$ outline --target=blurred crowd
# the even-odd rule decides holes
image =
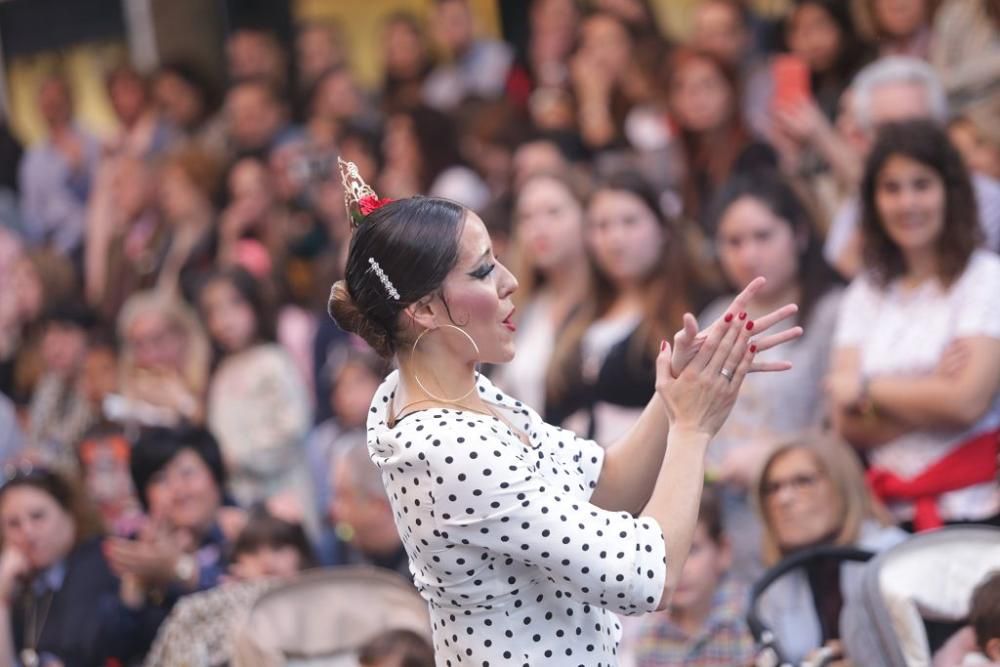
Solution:
[[[373,90],[360,85],[348,61],[347,26],[304,22],[286,44],[264,26],[236,26],[226,37],[227,82],[221,91],[191,62],[170,62],[144,73],[125,63],[106,73],[106,90],[120,129],[97,137],[76,120],[71,84],[53,70],[36,90],[45,139],[24,149],[3,125],[0,138],[0,460],[6,462],[0,496],[0,663],[47,666],[224,664],[232,658],[235,625],[261,592],[307,568],[367,564],[411,576],[378,473],[367,457],[364,424],[372,396],[390,367],[361,342],[339,330],[325,312],[330,287],[341,275],[351,234],[336,159],[352,160],[380,197],[439,196],[458,201],[483,217],[502,261],[517,275],[518,353],[511,365],[482,371],[547,419],[607,445],[624,432],[653,395],[655,354],[692,311],[704,327],[723,316],[732,294],[758,275],[769,279],[740,320],[795,301],[804,337],[758,358],[793,361],[791,372],[750,376],[728,421],[709,449],[708,490],[694,546],[670,610],[627,624],[621,660],[638,666],[750,664],[756,648],[745,622],[749,585],[769,566],[807,546],[830,543],[882,550],[944,523],[1000,523],[997,459],[1000,397],[1000,5],[990,0],[792,0],[783,16],[764,18],[740,0],[699,0],[683,41],[665,39],[648,0],[531,0],[521,45],[483,36],[468,0],[433,0],[426,15],[390,14],[381,28],[382,78]],[[828,563],[772,587],[761,605],[797,660],[837,639],[842,577]],[[362,656],[364,665],[433,664],[419,634],[379,636]],[[983,618],[952,652],[1000,659],[1000,596],[995,587]],[[192,620],[191,606],[218,605],[225,594],[222,628]]]

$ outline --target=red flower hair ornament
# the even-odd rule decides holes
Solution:
[[[346,210],[354,228],[363,222],[364,218],[385,205],[393,201],[392,199],[380,199],[371,187],[361,177],[356,166],[353,162],[345,161],[338,157],[338,164],[343,185]]]

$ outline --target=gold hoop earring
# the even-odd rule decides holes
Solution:
[[[445,328],[451,328],[456,330],[463,334],[469,341],[473,347],[477,361],[480,355],[478,346],[473,338],[465,330],[458,326],[450,324],[445,324],[431,329],[426,329],[418,335],[411,347],[411,352],[410,356],[412,361],[417,345],[420,341],[427,333]],[[414,371],[413,376],[416,383],[422,391],[436,401],[455,404],[469,397],[475,390],[477,386],[475,380],[469,391],[457,398],[453,399],[449,399],[437,396],[432,392],[423,384],[418,375]]]

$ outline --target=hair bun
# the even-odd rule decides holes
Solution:
[[[369,318],[359,309],[349,291],[345,280],[339,280],[333,284],[328,302],[328,313],[342,330],[359,336],[383,358],[390,358],[394,352],[392,342],[387,331]]]

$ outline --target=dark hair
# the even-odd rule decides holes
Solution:
[[[871,50],[863,40],[855,25],[849,4],[841,0],[795,0],[786,20],[785,31],[789,30],[795,13],[804,6],[809,5],[817,7],[825,13],[837,27],[840,41],[837,56],[828,73],[837,84],[847,86],[855,74],[871,56]],[[818,82],[817,72],[812,72],[812,83],[814,91]]]
[[[760,203],[789,226],[796,240],[803,234],[806,239],[804,245],[796,244],[798,248],[798,282],[800,287],[798,321],[804,325],[808,323],[814,307],[825,293],[839,281],[839,277],[823,257],[822,245],[817,235],[814,216],[787,180],[779,171],[768,170],[759,172],[737,174],[727,182],[716,197],[711,210],[710,222],[713,233],[717,233],[721,220],[729,208],[740,199],[750,198]]]
[[[665,231],[659,259],[643,281],[643,317],[627,351],[627,361],[634,365],[641,364],[657,350],[660,340],[670,337],[683,326],[683,316],[690,308],[688,298],[691,281],[690,269],[683,252],[683,239],[674,222],[662,213],[657,192],[649,181],[635,171],[621,171],[606,177],[592,188],[586,209],[601,192],[625,192],[639,198]],[[608,277],[603,274],[591,257],[590,261],[592,285],[583,303],[573,316],[557,341],[549,366],[546,389],[547,401],[556,404],[561,400],[572,385],[580,381],[580,353],[583,337],[591,324],[605,315],[616,299],[616,288]]]
[[[299,556],[300,569],[306,569],[314,564],[314,554],[301,524],[290,522],[274,516],[263,508],[256,508],[251,512],[246,525],[241,531],[235,541],[232,550],[233,561],[241,555],[254,553],[265,547],[277,549],[289,547],[295,550]]]
[[[365,667],[378,665],[388,658],[396,658],[395,664],[401,667],[433,667],[435,663],[432,647],[425,637],[411,630],[405,629],[391,629],[380,633],[361,647],[359,651],[358,660]]]
[[[880,173],[889,159],[898,156],[912,159],[933,170],[943,182],[945,194],[944,228],[937,241],[939,279],[947,286],[951,285],[962,273],[981,239],[981,231],[978,221],[978,208],[967,169],[959,153],[950,142],[944,130],[932,121],[921,119],[887,124],[879,129],[874,145],[867,160],[861,185],[861,221],[864,264],[877,284],[883,287],[906,272],[904,255],[884,228],[876,203],[876,192]]]
[[[409,305],[439,289],[459,258],[459,238],[466,215],[466,209],[454,202],[442,199],[418,196],[391,202],[366,216],[352,236],[344,279],[334,283],[328,303],[328,312],[343,330],[359,335],[380,355],[387,358],[393,356],[398,344],[399,314]],[[398,300],[391,297],[382,281],[374,271],[370,260],[374,260],[399,294]]]
[[[79,481],[44,467],[26,462],[19,465],[15,464],[4,466],[4,477],[0,486],[0,507],[8,491],[15,488],[28,487],[41,491],[52,497],[61,508],[72,517],[75,529],[75,546],[102,533],[99,517]]]
[[[725,539],[725,525],[721,501],[715,489],[714,485],[706,483],[703,489],[700,501],[697,523],[701,524],[705,529],[706,534],[713,543],[721,546]]]
[[[177,455],[186,450],[192,451],[206,464],[221,494],[225,491],[226,475],[221,451],[215,437],[207,430],[200,428],[190,428],[172,429],[155,427],[143,430],[133,445],[130,460],[130,470],[135,489],[144,508],[148,509],[147,487],[158,472],[167,466]]]
[[[190,62],[177,60],[164,63],[159,67],[155,74],[155,78],[166,75],[176,76],[197,93],[202,103],[202,112],[197,122],[201,122],[211,115],[218,107],[220,103],[220,96],[219,91],[208,76],[196,65]]]
[[[465,164],[460,151],[457,123],[451,116],[427,106],[418,106],[413,108],[398,111],[394,115],[406,116],[410,121],[413,134],[422,162],[418,177],[423,191],[428,191],[438,176],[449,167]]]
[[[974,589],[970,603],[969,622],[974,628],[976,640],[979,649],[985,653],[987,644],[991,639],[1000,638],[1000,571],[995,571],[990,574]]]
[[[264,285],[245,269],[239,266],[234,266],[213,272],[206,276],[201,283],[198,290],[198,306],[204,319],[204,308],[201,303],[201,297],[204,291],[212,284],[222,282],[229,284],[250,307],[253,312],[256,323],[255,340],[272,342],[276,340],[275,319],[270,297]]]
[[[742,115],[742,91],[738,72],[716,56],[707,52],[686,47],[679,47],[669,57],[665,71],[668,99],[672,99],[677,79],[687,65],[699,61],[707,63],[714,68],[730,91],[730,106],[717,139],[710,140],[701,134],[680,126],[677,131],[680,149],[684,159],[685,169],[681,191],[686,216],[694,221],[701,218],[708,203],[703,201],[701,176],[705,177],[711,186],[718,186],[731,174],[741,154],[751,141],[751,135]]]

